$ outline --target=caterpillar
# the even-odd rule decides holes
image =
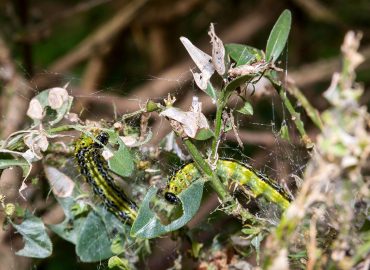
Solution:
[[[107,163],[101,153],[104,146],[108,143],[109,137],[108,133],[104,132],[95,133],[95,138],[83,134],[75,143],[75,157],[81,172],[87,183],[91,185],[93,191],[101,200],[110,212],[111,212],[120,220],[125,223],[132,224],[135,220],[137,216],[137,207],[135,203],[131,201],[122,189],[116,185],[112,177],[109,173]],[[253,197],[257,197],[262,196],[270,202],[274,203],[284,210],[290,205],[290,198],[281,187],[265,176],[257,172],[247,164],[243,164],[233,160],[220,159],[217,164],[216,169],[216,173],[224,183],[230,181],[249,190]],[[194,181],[202,176],[194,162],[186,165],[175,173],[167,183],[166,187],[163,191],[164,197],[170,204],[177,204],[180,202],[178,195],[190,185]]]
[[[291,200],[288,194],[279,186],[270,179],[263,175],[257,172],[251,167],[249,165],[240,163],[233,160],[221,159],[217,162],[216,169],[216,173],[224,183],[229,181],[249,190],[253,197],[257,198],[257,197],[262,196],[270,202],[277,204],[281,209],[285,210],[289,205]],[[180,203],[177,195],[187,188],[192,182],[201,177],[201,173],[197,168],[194,162],[185,165],[181,170],[178,170],[169,180],[165,189],[163,190],[165,199],[170,203],[175,204]]]
[[[104,132],[95,133],[95,138],[93,138],[84,134],[75,142],[75,156],[81,174],[92,188],[94,193],[99,197],[108,210],[114,214],[118,219],[125,223],[132,224],[137,215],[137,207],[135,203],[131,201],[122,189],[114,182],[113,178],[109,173],[106,160],[102,156],[102,148],[108,143],[109,137],[108,133]]]

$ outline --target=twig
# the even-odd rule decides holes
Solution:
[[[111,2],[113,0],[90,0],[90,1],[79,3],[74,6],[73,7],[58,13],[54,13],[43,21],[42,22],[28,28],[25,34],[18,38],[18,40],[30,42],[34,42],[40,40],[45,34],[45,32],[48,32],[55,24],[65,20],[73,16],[76,16],[91,9],[104,4]]]
[[[29,101],[34,94],[33,90],[25,79],[17,73],[15,65],[11,59],[11,54],[0,34],[0,80],[4,81],[4,88],[2,110],[4,117],[1,122],[1,136],[6,137],[20,128],[24,121]]]
[[[117,14],[109,21],[99,28],[93,33],[87,37],[73,50],[54,63],[49,69],[50,71],[57,72],[62,72],[67,70],[73,66],[88,58],[92,54],[95,52],[96,48],[98,48],[109,42],[128,25],[133,19],[139,10],[145,5],[148,0],[139,0],[135,1],[132,1],[126,6],[117,12]]]
[[[328,80],[332,77],[332,74],[336,71],[338,71],[341,65],[341,60],[340,55],[329,59],[321,60],[308,64],[304,65],[297,69],[288,73],[288,77],[289,81],[291,80],[295,81],[298,87],[304,87],[309,86],[316,83]],[[367,46],[358,52],[364,56],[365,60],[363,64],[357,69],[360,69],[366,67],[365,63],[368,63],[370,59],[370,46]]]
[[[308,1],[304,0],[293,0],[293,2],[297,4],[300,7],[311,17],[316,20],[331,23],[342,26],[344,25],[342,21],[337,17],[335,13],[334,13],[329,9],[321,3],[316,0],[312,0]]]
[[[81,90],[79,95],[83,97],[92,95],[97,88],[100,84],[104,76],[105,72],[105,64],[104,59],[107,54],[112,50],[110,44],[105,44],[107,45],[95,54],[97,55],[92,56],[88,63],[85,71],[83,77],[81,84]],[[88,101],[82,97],[73,109],[77,112],[81,111],[85,106],[86,108]]]

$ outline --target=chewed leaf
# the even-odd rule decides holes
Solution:
[[[197,66],[199,70],[203,73],[206,73],[213,74],[215,69],[214,69],[211,56],[210,56],[202,51],[192,44],[190,40],[185,37],[180,37],[180,40]]]
[[[280,55],[286,45],[290,30],[291,26],[291,12],[288,10],[284,10],[276,22],[269,36],[266,47],[266,62],[275,62]]]
[[[94,210],[89,213],[81,227],[78,233],[76,248],[76,252],[77,254],[83,262],[97,262],[108,258],[115,254],[111,251],[111,247],[114,235],[122,237],[128,233],[127,231],[128,227],[123,224],[111,213],[107,211],[104,207],[99,206],[94,208]],[[121,241],[129,241],[129,237],[124,237]]]
[[[223,43],[220,38],[216,35],[213,22],[210,26],[210,30],[208,33],[211,38],[212,50],[212,60],[214,67],[219,75],[221,75],[225,74],[226,69],[225,64],[225,49]]]
[[[67,90],[64,88],[57,87],[45,90],[40,93],[31,100],[27,111],[27,115],[34,120],[35,124],[46,119],[51,126],[61,121],[65,115],[69,112],[71,105],[72,105],[73,97],[69,96]]]
[[[44,171],[47,178],[54,194],[59,197],[67,197],[71,196],[75,185],[71,178],[60,171],[58,169],[51,166],[46,166],[45,164],[44,169]]]
[[[75,219],[72,211],[72,207],[76,204],[75,200],[71,197],[63,198],[56,197],[58,203],[62,206],[64,213],[65,217],[64,221],[58,224],[51,224],[47,226],[55,233],[67,241],[72,242],[70,243],[76,244],[80,229],[86,218],[81,218]]]
[[[41,219],[34,216],[30,212],[26,211],[23,222],[19,225],[12,223],[13,227],[21,234],[25,242],[24,248],[16,252],[16,256],[17,255],[35,258],[45,258],[51,255],[52,251],[52,244]]]
[[[131,229],[130,235],[134,237],[149,239],[154,238],[172,231],[174,231],[182,227],[187,224],[196,213],[198,211],[202,197],[203,191],[204,181],[201,179],[196,181],[187,189],[181,193],[180,192],[179,198],[182,202],[183,214],[181,217],[173,221],[167,225],[163,225],[159,219],[150,207],[150,203],[152,199],[156,194],[158,190],[156,187],[151,187],[145,197],[139,210],[138,216],[133,225]]]
[[[126,177],[130,176],[133,173],[134,169],[134,162],[133,157],[130,151],[127,146],[123,143],[122,139],[118,137],[119,148],[115,153],[114,151],[113,157],[108,160],[108,164],[110,169],[115,173],[121,176]]]
[[[187,38],[181,36],[180,40],[188,52],[194,62],[198,68],[200,72],[201,73],[195,72],[194,71],[193,76],[196,83],[200,89],[204,90],[207,88],[207,84],[209,80],[213,74],[215,70],[215,69],[212,62],[212,57],[202,51],[192,44]]]
[[[109,235],[102,219],[95,211],[91,211],[87,217],[83,225],[81,226],[77,240],[76,246],[76,250],[77,254],[83,262],[94,262],[106,259],[113,255],[112,251],[110,249],[111,244]]]
[[[208,83],[210,82],[211,74],[207,73],[201,73],[193,72],[191,69],[191,71],[193,75],[194,80],[196,84],[201,90],[205,91],[207,88]]]
[[[186,135],[192,138],[195,138],[199,130],[204,129],[209,129],[209,125],[207,119],[201,111],[201,104],[194,96],[192,105],[193,103],[192,111],[188,111],[186,112],[174,107],[170,107],[162,111],[160,115],[176,121],[181,125]]]

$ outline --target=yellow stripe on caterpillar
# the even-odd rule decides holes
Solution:
[[[276,204],[283,209],[286,209],[290,203],[290,198],[279,185],[270,179],[254,170],[249,165],[240,163],[236,161],[221,159],[217,162],[216,171],[217,175],[221,178],[225,185],[229,185],[234,183],[249,190],[248,194],[250,194],[256,198],[260,196],[265,197],[268,201]],[[179,203],[178,195],[189,186],[192,182],[201,177],[201,173],[197,168],[194,162],[193,162],[186,165],[175,173],[168,182],[164,192],[165,199],[171,203]]]
[[[121,221],[131,224],[136,219],[137,213],[137,207],[135,203],[131,201],[122,189],[114,182],[113,178],[110,174],[108,168],[107,163],[102,156],[102,148],[108,143],[109,137],[108,133],[104,132],[94,132],[95,139],[84,134],[75,142],[75,156],[81,173],[84,177],[86,181],[92,188],[94,192],[102,201],[109,211],[116,215]]]

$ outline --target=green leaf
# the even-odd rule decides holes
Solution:
[[[114,154],[113,157],[108,160],[108,164],[110,169],[115,173],[121,176],[126,177],[130,177],[133,172],[135,167],[134,166],[134,161],[131,153],[129,149],[128,149],[120,138],[118,138],[119,148]]]
[[[214,132],[213,134],[212,130],[208,129],[202,129],[198,131],[194,139],[197,140],[206,140],[214,136]]]
[[[51,230],[62,238],[76,245],[79,232],[81,227],[84,223],[87,217],[76,218],[76,214],[72,211],[78,203],[71,197],[64,198],[56,197],[58,203],[62,206],[65,216],[64,221],[58,224],[52,224],[48,226]]]
[[[290,142],[290,138],[289,131],[288,127],[285,121],[283,121],[283,122],[280,129],[279,134],[281,138],[289,142]]]
[[[112,256],[108,261],[108,267],[109,269],[118,270],[130,270],[129,264],[127,260],[126,259],[122,259],[117,256]]]
[[[73,97],[68,95],[65,100],[60,107],[54,109],[50,106],[54,106],[50,103],[50,95],[55,96],[52,94],[57,88],[52,88],[43,91],[33,98],[34,99],[38,101],[42,109],[45,114],[45,116],[42,120],[37,119],[33,119],[35,123],[36,124],[37,124],[41,121],[43,121],[48,120],[50,125],[54,125],[63,120],[63,118],[69,111],[72,105],[73,99]]]
[[[212,82],[208,82],[207,84],[207,88],[204,91],[205,93],[211,97],[213,101],[216,101],[217,99],[217,93],[212,84],[210,83]]]
[[[263,239],[264,239],[264,235],[263,237],[262,233],[260,233],[254,237],[251,241],[251,245],[255,248],[256,252],[256,258],[258,263],[259,263],[260,251],[260,245]]]
[[[139,210],[138,216],[133,225],[131,229],[130,236],[137,237],[147,239],[154,238],[169,232],[174,231],[182,227],[188,223],[198,210],[201,202],[203,192],[204,180],[200,179],[192,183],[190,187],[181,193],[180,192],[179,198],[182,202],[183,214],[181,217],[173,221],[167,225],[163,225],[157,217],[155,211],[154,213],[150,207],[150,203],[152,199],[156,194],[158,190],[156,187],[151,187],[145,197]]]
[[[81,228],[77,239],[76,250],[77,254],[83,262],[94,262],[106,259],[113,255],[110,248],[111,244],[103,221],[99,215],[95,211],[91,211],[87,217],[84,223]]]
[[[111,250],[113,253],[118,255],[123,253],[125,251],[123,243],[123,239],[121,237],[117,236],[113,239],[111,246]]]
[[[262,59],[263,55],[262,51],[250,46],[245,45],[241,44],[236,44],[230,43],[232,44],[227,44],[226,43],[225,48],[231,59],[232,59],[236,62],[236,66],[244,65],[245,64],[249,64],[255,61],[255,60],[258,61]]]
[[[251,104],[248,102],[246,100],[242,108],[238,110],[237,111],[245,115],[253,115],[253,108]]]
[[[119,221],[116,217],[101,206],[97,206],[94,210],[89,213],[79,232],[76,245],[76,252],[77,254],[83,262],[97,262],[108,258],[114,255],[111,250],[112,241],[116,231],[120,229],[122,234],[126,234],[127,227]]]
[[[46,232],[44,224],[41,219],[34,216],[28,211],[26,211],[23,222],[18,225],[11,222],[14,228],[22,235],[25,242],[24,248],[20,250],[15,253],[16,255],[37,258],[46,258],[52,254],[52,244],[48,235]]]
[[[253,74],[247,74],[249,75],[245,75],[238,77],[230,82],[230,83],[225,86],[225,92],[228,93],[232,91],[236,90],[236,88],[249,81],[254,77],[257,75]]]
[[[276,22],[269,36],[266,47],[266,62],[275,62],[280,55],[286,44],[289,34],[291,26],[291,12],[288,10],[284,10]]]
[[[29,163],[25,160],[9,159],[0,159],[0,169],[5,169],[14,166],[19,166],[23,168],[24,167],[29,167]]]

